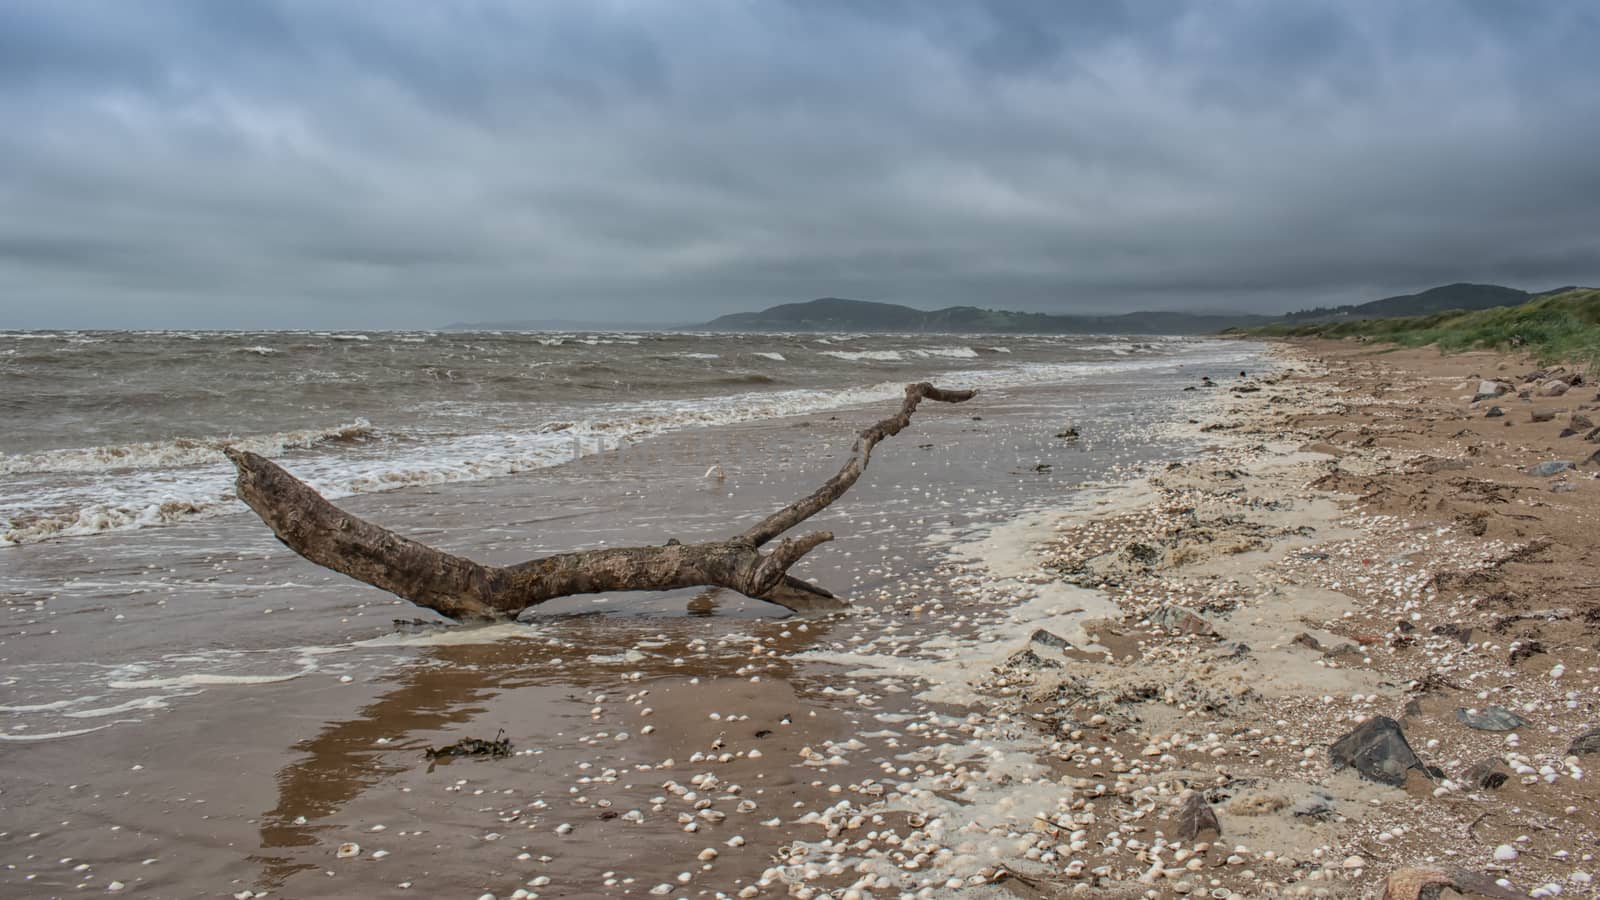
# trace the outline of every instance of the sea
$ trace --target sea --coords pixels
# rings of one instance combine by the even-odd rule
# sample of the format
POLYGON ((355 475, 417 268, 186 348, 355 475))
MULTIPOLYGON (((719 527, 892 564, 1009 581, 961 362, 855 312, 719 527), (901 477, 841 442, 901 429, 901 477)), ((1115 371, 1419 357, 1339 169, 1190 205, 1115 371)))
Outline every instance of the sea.
POLYGON ((1162 373, 1228 356, 1226 346, 1207 340, 1089 337, 382 332, 161 332, 0 332, 0 403, 7 424, 0 438, 0 546, 163 526, 239 511, 222 447, 236 446, 290 463, 299 475, 330 498, 423 485, 483 481, 562 464, 678 430, 712 428, 892 401, 910 379, 983 389, 1084 382, 1107 376, 1162 373))

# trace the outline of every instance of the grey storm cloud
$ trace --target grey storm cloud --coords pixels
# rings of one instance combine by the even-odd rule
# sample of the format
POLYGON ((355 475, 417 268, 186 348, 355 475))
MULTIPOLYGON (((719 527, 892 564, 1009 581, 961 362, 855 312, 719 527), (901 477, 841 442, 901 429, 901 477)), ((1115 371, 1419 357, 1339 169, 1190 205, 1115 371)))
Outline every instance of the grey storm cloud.
POLYGON ((330 3, 319 0, 250 0, 123 3, 21 0, 0 8, 0 327, 427 327, 455 320, 576 319, 665 324, 829 294, 931 306, 959 303, 1063 312, 1163 308, 1279 310, 1473 279, 1537 288, 1600 280, 1600 7, 1587 0, 1525 4, 1481 2, 904 2, 889 0, 330 3))

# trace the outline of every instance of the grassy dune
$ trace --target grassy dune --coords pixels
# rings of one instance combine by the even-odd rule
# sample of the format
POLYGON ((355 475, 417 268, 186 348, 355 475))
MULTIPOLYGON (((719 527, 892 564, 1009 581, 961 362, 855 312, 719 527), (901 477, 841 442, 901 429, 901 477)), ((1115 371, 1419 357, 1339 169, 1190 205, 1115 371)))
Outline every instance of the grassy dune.
POLYGON ((1600 370, 1600 289, 1583 288, 1539 298, 1521 305, 1474 311, 1458 311, 1408 318, 1374 319, 1304 325, 1272 325, 1240 331, 1245 334, 1272 337, 1363 338, 1406 346, 1438 345, 1445 352, 1479 348, 1516 349, 1534 354, 1542 362, 1580 363, 1600 370))

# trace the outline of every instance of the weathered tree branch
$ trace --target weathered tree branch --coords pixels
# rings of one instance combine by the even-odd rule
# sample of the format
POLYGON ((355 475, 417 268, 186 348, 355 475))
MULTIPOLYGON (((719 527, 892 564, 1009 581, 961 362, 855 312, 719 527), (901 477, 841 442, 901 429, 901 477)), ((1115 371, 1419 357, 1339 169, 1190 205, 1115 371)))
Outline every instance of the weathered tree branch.
POLYGON ((455 620, 497 620, 513 617, 527 608, 564 595, 616 591, 661 591, 700 586, 723 587, 800 612, 840 608, 848 604, 825 590, 789 575, 787 571, 808 553, 834 537, 825 530, 783 540, 767 554, 758 548, 819 512, 846 492, 864 472, 874 445, 906 428, 922 398, 955 403, 972 398, 974 391, 946 391, 921 382, 908 386, 900 411, 861 432, 844 467, 816 491, 781 510, 732 540, 607 549, 562 553, 510 566, 489 566, 430 547, 345 512, 278 465, 254 453, 229 447, 225 452, 238 469, 237 493, 289 548, 313 562, 388 591, 455 620))
POLYGON ((868 464, 872 450, 879 442, 898 433, 909 425, 910 419, 923 398, 952 403, 964 402, 975 395, 976 391, 951 391, 938 388, 926 382, 907 385, 902 406, 898 413, 881 421, 861 432, 852 448, 852 457, 836 474, 810 495, 780 510, 742 534, 739 538, 754 546, 760 546, 808 519, 840 497, 856 482, 868 464))

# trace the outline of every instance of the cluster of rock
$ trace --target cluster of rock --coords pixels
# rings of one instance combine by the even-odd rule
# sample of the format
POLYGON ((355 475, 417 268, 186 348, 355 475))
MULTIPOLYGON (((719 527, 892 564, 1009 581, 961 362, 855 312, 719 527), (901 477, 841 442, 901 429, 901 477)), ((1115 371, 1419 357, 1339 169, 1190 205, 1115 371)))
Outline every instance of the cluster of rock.
MULTIPOLYGON (((1518 399, 1530 403, 1536 398, 1555 398, 1565 396, 1571 389, 1586 384, 1584 374, 1559 367, 1536 370, 1521 377, 1519 386, 1508 379, 1480 379, 1471 403, 1478 404, 1515 394, 1518 399)), ((1580 409, 1571 411, 1568 420, 1560 433, 1559 438, 1580 437, 1586 442, 1600 444, 1600 429, 1589 415, 1580 409)), ((1583 465, 1600 466, 1600 450, 1595 450, 1579 463, 1572 460, 1548 460, 1529 466, 1527 471, 1534 476, 1550 478, 1583 465)), ((1556 421, 1558 410, 1536 407, 1529 411, 1529 422, 1546 423, 1556 421)), ((1505 425, 1511 427, 1513 422, 1502 405, 1489 405, 1484 413, 1486 418, 1506 418, 1505 425)), ((1570 485, 1560 482, 1551 488, 1558 492, 1570 490, 1570 485)))

